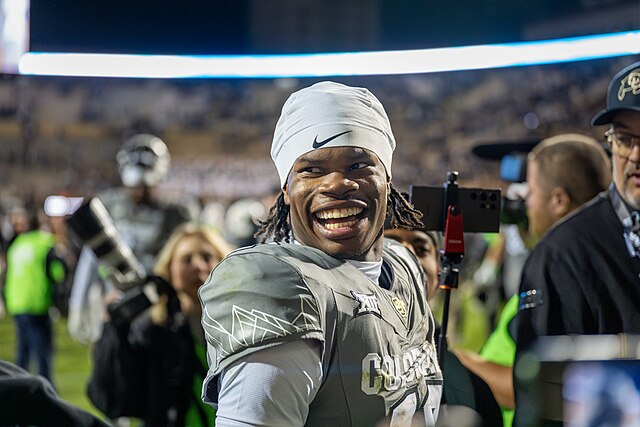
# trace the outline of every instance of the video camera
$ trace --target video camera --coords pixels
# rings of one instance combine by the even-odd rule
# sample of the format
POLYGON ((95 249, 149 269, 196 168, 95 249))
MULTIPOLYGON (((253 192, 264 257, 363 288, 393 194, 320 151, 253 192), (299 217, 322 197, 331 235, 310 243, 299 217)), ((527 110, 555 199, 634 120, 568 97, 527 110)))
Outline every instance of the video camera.
MULTIPOLYGON (((513 184, 526 182, 527 155, 523 153, 511 153, 503 156, 500 165, 500 178, 504 181, 509 182, 513 184)), ((525 200, 521 197, 515 197, 508 194, 502 198, 502 207, 500 221, 504 224, 515 224, 520 226, 525 230, 528 226, 528 220, 526 212, 525 200)))
MULTIPOLYGON (((515 141, 499 141, 490 143, 480 144, 473 147, 472 153, 480 158, 488 160, 500 160, 500 179, 515 186, 526 181, 527 157, 528 153, 539 143, 540 138, 526 138, 515 141)), ((503 224, 516 224, 525 230, 528 226, 528 219, 526 215, 525 202, 523 196, 512 194, 511 187, 503 197, 500 222, 503 224)))
POLYGON ((112 320, 116 322, 130 322, 143 311, 159 301, 160 294, 166 294, 175 296, 175 290, 166 281, 159 277, 147 275, 144 268, 125 241, 116 228, 111 217, 102 202, 97 198, 92 198, 77 209, 65 222, 79 240, 81 244, 89 247, 97 257, 99 265, 106 273, 106 278, 112 282, 116 288, 125 293, 123 298, 107 307, 112 320))

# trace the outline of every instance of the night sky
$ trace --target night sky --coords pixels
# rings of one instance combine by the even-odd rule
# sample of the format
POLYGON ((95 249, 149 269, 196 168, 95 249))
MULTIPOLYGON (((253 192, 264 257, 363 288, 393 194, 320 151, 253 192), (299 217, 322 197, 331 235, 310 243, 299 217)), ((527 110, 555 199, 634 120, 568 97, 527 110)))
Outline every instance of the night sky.
MULTIPOLYGON (((135 0, 31 0, 31 51, 144 53, 155 54, 252 54, 250 31, 250 0, 205 1, 201 0, 162 1, 135 0)), ((580 10, 585 0, 539 0, 533 1, 505 0, 431 0, 380 0, 380 10, 376 49, 398 49, 440 47, 470 44, 522 41, 521 30, 524 25, 552 17, 557 17, 580 10)), ((277 16, 264 17, 275 30, 284 23, 277 21, 284 18, 277 16)), ((345 25, 358 25, 357 17, 345 17, 345 25)), ((340 40, 336 40, 336 46, 327 50, 340 51, 340 40)), ((363 7, 376 1, 363 1, 363 7)), ((327 7, 331 7, 332 2, 326 1, 327 7)), ((282 1, 278 0, 253 0, 258 1, 282 1)), ((336 35, 328 34, 328 40, 336 35)))
POLYGON ((247 51, 246 35, 247 15, 244 0, 219 1, 206 1, 183 0, 177 1, 123 0, 31 0, 31 50, 44 51, 169 54, 198 54, 217 53, 222 54, 243 53, 247 51))

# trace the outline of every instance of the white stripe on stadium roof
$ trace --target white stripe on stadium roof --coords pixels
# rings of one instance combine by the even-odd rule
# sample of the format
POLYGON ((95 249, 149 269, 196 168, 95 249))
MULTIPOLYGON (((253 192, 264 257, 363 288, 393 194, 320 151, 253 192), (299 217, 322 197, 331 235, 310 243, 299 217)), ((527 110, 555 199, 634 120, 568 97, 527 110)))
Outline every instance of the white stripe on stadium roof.
POLYGON ((145 78, 271 78, 409 74, 524 66, 577 61, 640 54, 640 31, 625 32, 528 42, 479 45, 443 48, 386 51, 274 55, 206 55, 190 56, 33 52, 22 55, 19 64, 19 73, 28 75, 145 78))

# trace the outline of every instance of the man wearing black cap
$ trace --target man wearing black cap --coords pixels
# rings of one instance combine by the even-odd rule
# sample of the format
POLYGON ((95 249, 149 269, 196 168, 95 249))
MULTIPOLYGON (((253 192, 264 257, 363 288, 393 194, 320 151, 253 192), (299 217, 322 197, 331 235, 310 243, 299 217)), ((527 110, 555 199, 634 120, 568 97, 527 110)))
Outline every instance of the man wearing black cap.
MULTIPOLYGON (((616 74, 608 88, 606 108, 594 117, 592 126, 610 125, 604 135, 612 154, 612 182, 607 191, 600 194, 549 231, 538 244, 524 267, 520 289, 519 310, 517 316, 517 361, 538 337, 547 335, 640 333, 640 205, 640 63, 635 63, 616 74)), ((516 386, 516 425, 526 425, 526 421, 519 417, 529 402, 519 400, 516 386)), ((575 164, 574 168, 581 168, 582 164, 575 164)))

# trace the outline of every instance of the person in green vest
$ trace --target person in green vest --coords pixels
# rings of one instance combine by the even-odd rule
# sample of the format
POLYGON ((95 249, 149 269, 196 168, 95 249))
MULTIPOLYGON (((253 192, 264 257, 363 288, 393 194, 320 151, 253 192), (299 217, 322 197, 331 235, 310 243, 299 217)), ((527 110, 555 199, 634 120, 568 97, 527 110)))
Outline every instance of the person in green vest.
POLYGON ((6 273, 4 287, 4 295, 7 313, 13 317, 16 327, 17 335, 16 364, 28 371, 32 358, 37 360, 38 374, 52 382, 53 336, 51 319, 49 315, 49 309, 53 304, 54 287, 62 285, 67 275, 67 266, 57 253, 55 236, 47 231, 40 230, 36 214, 29 214, 29 229, 17 235, 7 249, 6 256, 6 273))
MULTIPOLYGON (((200 396, 207 369, 205 338, 200 322, 202 313, 197 292, 211 271, 230 250, 227 244, 215 230, 205 225, 186 223, 176 229, 160 252, 150 280, 155 284, 160 296, 158 302, 125 324, 114 316, 105 324, 102 336, 94 345, 93 353, 94 359, 93 370, 88 387, 88 394, 93 404, 110 418, 127 417, 142 419, 146 427, 157 426, 193 427, 214 425, 215 410, 203 403, 200 396)), ((116 301, 124 296, 107 294, 107 301, 116 301)))
MULTIPOLYGON (((606 189, 611 179, 610 162, 601 146, 593 138, 578 134, 561 134, 543 140, 533 148, 528 157, 526 208, 528 220, 528 235, 533 246, 547 232, 582 205, 606 189)), ((512 321, 517 312, 520 295, 516 293, 507 302, 503 308, 496 327, 478 354, 456 350, 457 356, 463 364, 482 378, 489 385, 502 409, 504 426, 511 426, 513 422, 515 404, 513 382, 513 367, 516 351, 515 336, 515 328, 512 321)))

